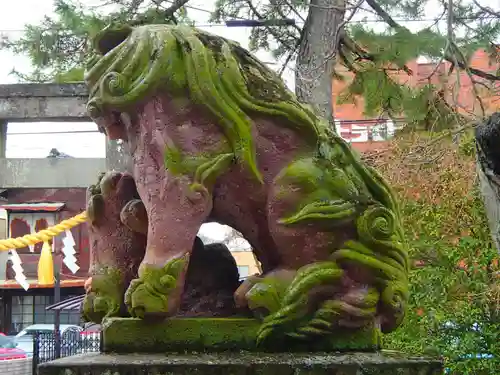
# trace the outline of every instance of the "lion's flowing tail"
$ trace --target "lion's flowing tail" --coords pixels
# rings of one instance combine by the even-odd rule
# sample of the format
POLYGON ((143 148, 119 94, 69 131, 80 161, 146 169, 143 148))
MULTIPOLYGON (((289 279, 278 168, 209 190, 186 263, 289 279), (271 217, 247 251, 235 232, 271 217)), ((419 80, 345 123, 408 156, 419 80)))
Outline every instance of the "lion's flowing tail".
POLYGON ((297 326, 304 318, 307 314, 309 307, 309 291, 314 288, 326 285, 334 284, 340 280, 344 273, 335 262, 326 261, 312 264, 304 267, 299 270, 294 280, 290 285, 281 303, 281 308, 276 312, 267 317, 260 329, 258 337, 258 343, 262 343, 278 330, 287 334, 294 333, 293 328, 297 326))
POLYGON ((345 242, 341 249, 335 251, 329 260, 308 265, 299 270, 294 280, 287 290, 278 311, 268 316, 264 321, 259 333, 258 342, 262 343, 275 334, 279 332, 291 337, 305 339, 331 334, 338 327, 361 328, 375 324, 375 319, 380 318, 382 331, 388 332, 400 325, 405 313, 405 307, 408 296, 407 278, 408 262, 406 251, 399 238, 399 222, 390 210, 381 205, 373 205, 364 211, 356 220, 358 239, 345 242), (318 300, 317 296, 312 297, 312 292, 326 286, 338 286, 348 270, 355 268, 364 275, 365 280, 356 280, 356 275, 349 274, 349 278, 361 286, 343 293, 328 294, 318 300), (367 275, 371 280, 366 281, 367 275))

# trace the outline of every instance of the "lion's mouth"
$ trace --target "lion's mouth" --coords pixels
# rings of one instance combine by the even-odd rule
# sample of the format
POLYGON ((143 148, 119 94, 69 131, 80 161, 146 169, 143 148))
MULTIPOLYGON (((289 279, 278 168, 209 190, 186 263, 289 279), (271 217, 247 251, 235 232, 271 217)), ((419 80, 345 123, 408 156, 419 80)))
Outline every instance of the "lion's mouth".
POLYGON ((97 118, 92 119, 97 125, 99 131, 103 133, 111 140, 116 140, 121 139, 125 141, 128 139, 125 125, 122 119, 121 113, 113 111, 97 118))

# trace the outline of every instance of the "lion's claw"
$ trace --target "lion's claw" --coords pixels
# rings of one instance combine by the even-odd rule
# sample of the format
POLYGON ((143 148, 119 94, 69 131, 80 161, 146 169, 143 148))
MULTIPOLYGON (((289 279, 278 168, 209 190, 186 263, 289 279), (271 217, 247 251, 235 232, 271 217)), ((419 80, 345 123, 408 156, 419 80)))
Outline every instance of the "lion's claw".
POLYGON ((148 227, 148 219, 146 210, 144 205, 142 201, 138 199, 135 199, 130 201, 125 205, 121 211, 120 216, 121 222, 131 230, 142 234, 147 235, 148 227))
POLYGON ((142 282, 140 279, 135 279, 131 281, 127 290, 124 297, 125 303, 129 310, 129 314, 130 312, 132 316, 133 315, 131 310, 133 305, 132 304, 132 296, 142 282))
POLYGON ((126 302, 131 316, 143 319, 146 314, 152 314, 156 315, 161 314, 166 314, 168 311, 168 300, 167 296, 153 291, 153 288, 141 279, 134 279, 131 283, 126 293, 126 302))
POLYGON ((104 208, 105 203, 101 194, 95 194, 90 197, 90 198, 87 203, 87 213, 90 220, 93 225, 95 225, 98 220, 103 217, 105 211, 104 208))
POLYGON ((166 265, 160 268, 145 264, 141 265, 140 274, 139 278, 132 281, 125 295, 126 304, 131 315, 135 317, 144 318, 144 315, 168 315, 172 313, 169 305, 169 301, 172 293, 176 290, 179 276, 185 267, 187 261, 186 257, 171 259, 166 265))
POLYGON ((121 299, 123 286, 113 273, 109 273, 106 275, 94 276, 91 283, 87 286, 87 292, 83 304, 83 317, 88 320, 97 323, 101 323, 104 318, 111 317, 115 317, 120 315, 122 303, 121 299))

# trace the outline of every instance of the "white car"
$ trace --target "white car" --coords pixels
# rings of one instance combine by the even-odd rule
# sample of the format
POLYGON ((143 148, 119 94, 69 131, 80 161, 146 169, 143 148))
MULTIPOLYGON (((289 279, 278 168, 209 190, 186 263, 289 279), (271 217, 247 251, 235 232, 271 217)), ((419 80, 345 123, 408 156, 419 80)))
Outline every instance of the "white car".
MULTIPOLYGON (((35 324, 27 327, 17 334, 14 339, 17 344, 17 348, 24 350, 29 356, 33 355, 34 342, 34 338, 37 333, 54 333, 55 329, 55 324, 35 324)), ((65 342, 70 340, 64 340, 65 332, 67 337, 69 332, 76 332, 78 333, 82 331, 82 328, 76 325, 66 325, 62 324, 64 325, 60 325, 61 345, 61 355, 65 352, 69 343, 65 342)), ((40 353, 40 356, 44 355, 44 353, 40 353)))

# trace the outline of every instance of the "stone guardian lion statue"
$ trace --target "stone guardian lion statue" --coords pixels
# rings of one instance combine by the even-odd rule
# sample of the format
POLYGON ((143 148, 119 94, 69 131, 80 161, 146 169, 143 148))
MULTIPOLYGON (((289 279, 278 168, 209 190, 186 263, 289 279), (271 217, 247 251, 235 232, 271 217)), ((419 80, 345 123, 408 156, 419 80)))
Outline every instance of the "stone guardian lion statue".
POLYGON ((88 191, 88 207, 93 258, 84 311, 87 317, 132 316, 144 319, 175 316, 180 309, 193 244, 201 224, 214 221, 234 227, 250 242, 264 273, 249 278, 234 291, 235 306, 250 309, 262 322, 257 342, 276 336, 310 339, 334 334, 337 329, 359 329, 374 325, 386 333, 394 330, 403 319, 408 298, 408 259, 398 203, 384 179, 373 169, 364 163, 343 139, 307 105, 299 102, 277 75, 235 42, 187 26, 149 25, 137 27, 107 27, 95 40, 95 54, 84 77, 89 89, 88 113, 110 139, 121 139, 129 145, 133 163, 132 175, 110 172, 88 191))

